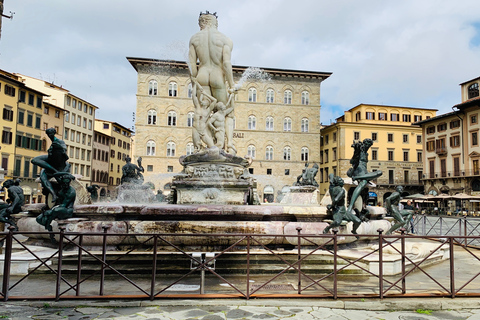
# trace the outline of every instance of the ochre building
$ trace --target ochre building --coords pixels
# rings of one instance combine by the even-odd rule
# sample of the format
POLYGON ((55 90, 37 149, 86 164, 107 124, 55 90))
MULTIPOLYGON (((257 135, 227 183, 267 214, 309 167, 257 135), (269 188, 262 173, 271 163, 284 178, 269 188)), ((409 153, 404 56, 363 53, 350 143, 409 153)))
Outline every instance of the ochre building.
MULTIPOLYGON (((235 124, 234 143, 240 156, 250 155, 254 160, 250 170, 257 180, 259 193, 263 201, 275 202, 278 193, 295 182, 305 166, 305 162, 314 163, 320 161, 320 84, 332 73, 308 71, 263 68, 271 79, 266 81, 245 79, 245 75, 252 70, 241 66, 233 66, 235 81, 243 84, 235 100, 235 124)), ((192 130, 194 108, 191 96, 192 92, 188 67, 185 62, 138 58, 127 58, 138 73, 137 84, 137 96, 134 161, 141 155, 145 169, 145 180, 153 182, 157 189, 168 189, 173 176, 183 169, 178 160, 179 156, 193 153, 192 130)))

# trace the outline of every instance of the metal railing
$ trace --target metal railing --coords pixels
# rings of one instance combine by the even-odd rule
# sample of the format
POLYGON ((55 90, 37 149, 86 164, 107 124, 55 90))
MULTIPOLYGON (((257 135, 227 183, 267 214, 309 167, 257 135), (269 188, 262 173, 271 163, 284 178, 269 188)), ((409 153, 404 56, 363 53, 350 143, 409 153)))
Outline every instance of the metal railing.
POLYGON ((480 296, 480 287, 469 285, 480 275, 478 266, 468 268, 468 272, 456 268, 455 258, 464 261, 466 256, 475 263, 480 263, 479 252, 464 245, 477 236, 428 236, 440 242, 429 241, 429 249, 421 255, 414 256, 405 248, 421 241, 427 241, 425 237, 406 234, 404 228, 401 234, 385 235, 380 228, 377 235, 357 235, 357 239, 370 241, 370 250, 360 249, 353 254, 347 254, 341 242, 353 234, 336 234, 318 235, 302 234, 299 227, 297 235, 217 234, 138 234, 132 235, 109 233, 106 226, 103 233, 85 233, 65 232, 64 228, 55 233, 22 232, 27 236, 32 235, 55 236, 58 242, 47 256, 42 256, 21 241, 22 236, 11 228, 6 232, 0 233, 0 240, 5 242, 5 250, 0 298, 4 301, 11 300, 40 299, 44 300, 117 298, 121 299, 202 298, 278 298, 282 297, 311 298, 340 298, 355 297, 374 298, 403 297, 433 297, 480 296), (199 256, 186 251, 174 241, 183 237, 191 238, 202 237, 231 240, 221 251, 199 256), (34 260, 24 276, 12 275, 13 250, 20 250, 34 260), (115 253, 110 246, 110 237, 140 237, 145 241, 131 245, 127 251, 115 253), (264 241, 273 238, 288 238, 296 246, 288 253, 272 249, 264 241), (207 273, 206 284, 196 293, 182 293, 177 286, 183 283, 198 283, 199 272, 207 273), (230 273, 233 263, 220 267, 220 261, 235 252, 240 272, 230 273), (100 238, 102 245, 100 249, 95 250, 83 245, 85 239, 100 238), (274 264, 258 267, 258 253, 272 260, 274 264), (436 258, 441 265, 442 275, 432 271, 431 264, 436 258), (138 251, 141 247, 144 259, 139 259, 138 251), (321 272, 317 271, 322 264, 328 267, 321 272), (321 254, 325 260, 321 263, 317 257, 321 254), (397 257, 393 266, 391 256, 397 257), (281 288, 274 292, 268 291, 272 288, 281 288), (387 272, 393 267, 397 272, 387 272), (171 255, 171 262, 165 255, 171 255), (130 263, 130 268, 123 266, 130 263))

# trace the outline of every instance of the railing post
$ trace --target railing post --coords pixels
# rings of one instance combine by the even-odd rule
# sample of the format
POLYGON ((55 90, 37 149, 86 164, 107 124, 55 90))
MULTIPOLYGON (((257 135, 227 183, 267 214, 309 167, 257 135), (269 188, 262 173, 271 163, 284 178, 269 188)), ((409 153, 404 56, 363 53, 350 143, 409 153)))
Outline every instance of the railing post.
POLYGON ((423 215, 423 219, 422 228, 423 230, 422 235, 427 235, 426 232, 426 225, 427 215, 423 215))
POLYGON ((250 297, 250 243, 251 237, 249 234, 247 237, 247 284, 246 286, 247 290, 246 297, 248 301, 250 297))
POLYGON ((152 264, 152 272, 151 287, 150 300, 152 301, 154 300, 155 292, 156 273, 157 265, 157 259, 158 241, 158 237, 159 236, 155 235, 154 236, 153 256, 152 259, 153 259, 152 264))
POLYGON ((106 225, 102 225, 103 233, 102 253, 102 260, 101 273, 100 286, 100 290, 99 295, 103 296, 104 294, 104 290, 105 270, 106 259, 107 241, 107 234, 108 228, 111 226, 106 225))
POLYGON ((467 227, 467 216, 465 216, 463 217, 464 223, 464 236, 465 236, 464 241, 464 245, 466 248, 467 244, 467 234, 468 236, 467 227))
POLYGON ((401 229, 400 227, 401 235, 401 252, 402 272, 402 294, 405 294, 406 292, 406 283, 405 274, 406 268, 405 263, 406 265, 405 250, 405 241, 406 229, 402 227, 401 229))
POLYGON ((379 298, 382 299, 383 299, 383 236, 382 234, 384 230, 380 228, 377 231, 379 235, 379 298))
POLYGON ((76 292, 76 296, 80 296, 80 286, 82 263, 82 254, 83 238, 83 234, 80 234, 79 237, 78 251, 77 264, 77 275, 76 292))
POLYGON ((297 258, 298 264, 298 294, 301 294, 301 261, 300 263, 301 257, 301 232, 302 228, 300 227, 298 227, 296 228, 298 237, 297 236, 298 244, 297 242, 298 252, 297 258))
POLYGON ((4 268, 2 292, 4 296, 3 301, 7 301, 8 300, 9 292, 9 281, 10 275, 11 261, 13 241, 13 232, 15 229, 15 227, 9 225, 8 230, 9 231, 6 236, 5 247, 4 268))
POLYGON ((450 282, 451 298, 455 298, 455 290, 454 271, 454 249, 453 236, 450 236, 449 239, 449 244, 450 250, 449 254, 450 262, 450 282))
POLYGON ((333 290, 334 292, 334 297, 332 297, 336 300, 338 297, 338 290, 337 273, 337 269, 338 241, 337 236, 338 230, 339 229, 335 228, 332 230, 334 235, 333 239, 334 243, 334 253, 333 257, 334 261, 333 260, 334 268, 333 272, 334 274, 333 284, 334 286, 333 290))
POLYGON ((59 227, 60 232, 59 236, 58 247, 57 268, 56 287, 55 301, 59 301, 60 296, 61 284, 62 272, 63 252, 63 245, 65 228, 66 227, 63 226, 59 227))
POLYGON ((440 226, 440 236, 444 235, 443 234, 443 229, 442 231, 443 223, 443 219, 444 218, 440 217, 440 222, 439 220, 440 226))

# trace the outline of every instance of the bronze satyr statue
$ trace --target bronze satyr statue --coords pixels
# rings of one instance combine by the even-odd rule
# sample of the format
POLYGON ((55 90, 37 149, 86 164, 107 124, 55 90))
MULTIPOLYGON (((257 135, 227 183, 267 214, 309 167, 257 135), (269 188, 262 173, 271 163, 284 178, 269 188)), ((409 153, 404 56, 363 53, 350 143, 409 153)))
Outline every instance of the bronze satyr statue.
POLYGON ((395 219, 396 223, 388 230, 387 234, 391 234, 394 231, 401 227, 404 227, 411 219, 414 213, 414 210, 399 210, 399 203, 401 199, 401 194, 403 190, 403 186, 397 186, 396 191, 391 194, 385 201, 385 208, 387 209, 387 213, 391 215, 395 219))
POLYGON ((128 155, 125 159, 126 163, 122 168, 122 171, 121 184, 127 183, 142 184, 144 180, 142 173, 144 169, 141 164, 143 158, 139 157, 137 161, 138 165, 138 166, 132 163, 131 164, 131 159, 128 155))
POLYGON ((18 228, 11 216, 11 214, 15 214, 22 211, 21 207, 24 205, 25 201, 23 190, 20 186, 15 183, 17 182, 11 179, 7 180, 3 183, 3 187, 8 190, 8 196, 7 203, 3 204, 0 204, 0 222, 7 223, 16 228, 14 229, 18 231, 18 228))
POLYGON ((377 178, 382 175, 382 171, 368 172, 367 168, 368 158, 368 150, 373 144, 373 140, 368 138, 363 140, 363 142, 358 141, 352 144, 352 146, 354 149, 354 154, 350 162, 352 166, 347 172, 347 176, 351 177, 353 180, 358 182, 358 185, 355 189, 352 195, 347 211, 348 214, 352 214, 353 208, 357 199, 362 193, 369 181, 377 178))
POLYGON ((98 200, 98 192, 99 186, 95 184, 90 185, 92 186, 87 186, 86 188, 90 195, 92 202, 97 202, 98 200))
POLYGON ((345 189, 343 188, 344 182, 342 178, 338 176, 334 176, 332 172, 329 176, 330 183, 329 190, 330 195, 332 200, 332 204, 328 205, 327 208, 333 215, 333 221, 330 225, 325 228, 323 232, 324 234, 328 233, 330 229, 335 228, 341 225, 342 221, 349 221, 353 222, 353 226, 352 233, 357 235, 357 230, 360 225, 362 221, 354 214, 347 212, 345 208, 345 189))
MULTIPOLYGON (((45 211, 37 216, 36 220, 39 224, 44 226, 46 230, 53 231, 51 224, 54 219, 67 219, 73 217, 74 209, 74 204, 76 196, 76 192, 74 188, 70 186, 70 182, 76 178, 72 175, 64 172, 54 173, 54 177, 57 181, 60 187, 57 193, 57 196, 55 204, 52 208, 45 211)), ((54 242, 53 233, 50 237, 54 242)))
POLYGON ((67 148, 65 142, 55 137, 56 131, 53 127, 46 130, 47 136, 51 139, 52 143, 48 150, 48 154, 35 157, 31 161, 33 164, 43 168, 40 174, 40 179, 42 186, 44 196, 52 195, 52 202, 55 203, 58 197, 56 187, 53 186, 50 180, 56 173, 63 172, 70 172, 71 165, 67 162, 69 158, 67 154, 67 148))
POLYGON ((315 163, 312 167, 313 168, 308 168, 309 164, 308 162, 307 162, 304 169, 302 170, 302 174, 297 177, 297 182, 293 184, 295 185, 293 186, 313 186, 317 187, 319 186, 315 179, 316 176, 318 172, 319 168, 318 164, 315 163))

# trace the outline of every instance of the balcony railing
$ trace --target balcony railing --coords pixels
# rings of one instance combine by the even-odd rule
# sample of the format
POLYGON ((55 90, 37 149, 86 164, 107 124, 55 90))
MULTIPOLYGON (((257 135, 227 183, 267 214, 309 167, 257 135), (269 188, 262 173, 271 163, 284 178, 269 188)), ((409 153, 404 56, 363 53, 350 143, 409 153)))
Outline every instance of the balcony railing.
POLYGON ((426 174, 423 175, 423 178, 435 179, 448 178, 469 177, 480 176, 480 169, 471 169, 467 170, 460 170, 448 171, 434 172, 430 172, 428 175, 426 174))
POLYGON ((441 155, 447 154, 447 148, 445 147, 437 147, 435 150, 436 154, 441 155))

